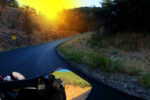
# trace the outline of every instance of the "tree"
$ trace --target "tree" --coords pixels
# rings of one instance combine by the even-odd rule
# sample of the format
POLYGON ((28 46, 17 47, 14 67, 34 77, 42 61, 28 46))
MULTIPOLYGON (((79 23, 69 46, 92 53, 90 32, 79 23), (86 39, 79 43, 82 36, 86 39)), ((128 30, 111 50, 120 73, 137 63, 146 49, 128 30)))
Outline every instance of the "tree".
POLYGON ((15 0, 0 0, 0 6, 1 4, 3 9, 6 5, 7 5, 11 7, 18 8, 19 6, 17 1, 15 0))
POLYGON ((29 44, 30 46, 31 44, 31 35, 33 32, 35 28, 35 25, 30 17, 32 15, 32 11, 30 7, 28 6, 26 6, 23 13, 24 15, 23 28, 26 33, 27 35, 28 33, 28 39, 27 40, 29 44))
POLYGON ((4 8, 6 4, 6 0, 0 0, 0 4, 2 7, 3 8, 4 8))
POLYGON ((11 7, 18 8, 19 6, 18 7, 18 2, 15 0, 7 0, 7 5, 11 7))
POLYGON ((103 2, 101 4, 103 7, 107 5, 112 3, 114 1, 110 0, 103 0, 103 2))
POLYGON ((105 25, 104 23, 105 29, 105 30, 111 33, 124 32, 149 32, 150 30, 150 15, 147 13, 150 12, 150 0, 111 0, 111 3, 110 0, 104 0, 102 8, 103 9, 106 11, 104 13, 105 17, 103 18, 105 21, 105 25))

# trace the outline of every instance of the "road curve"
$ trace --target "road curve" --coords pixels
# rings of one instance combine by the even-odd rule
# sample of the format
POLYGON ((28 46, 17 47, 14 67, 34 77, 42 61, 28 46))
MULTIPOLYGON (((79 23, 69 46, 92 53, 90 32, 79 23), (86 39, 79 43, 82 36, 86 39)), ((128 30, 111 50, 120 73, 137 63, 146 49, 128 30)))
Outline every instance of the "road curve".
POLYGON ((18 49, 0 53, 0 75, 4 76, 9 75, 11 72, 16 71, 22 73, 28 79, 30 79, 35 78, 44 74, 50 71, 56 70, 58 68, 65 68, 69 69, 77 74, 92 84, 93 88, 92 87, 92 91, 87 99, 88 100, 139 100, 139 98, 134 97, 118 91, 100 83, 89 78, 85 75, 78 71, 74 69, 63 59, 59 56, 56 50, 57 46, 66 41, 71 39, 73 38, 67 38, 69 39, 60 40, 44 44, 36 45, 18 49))

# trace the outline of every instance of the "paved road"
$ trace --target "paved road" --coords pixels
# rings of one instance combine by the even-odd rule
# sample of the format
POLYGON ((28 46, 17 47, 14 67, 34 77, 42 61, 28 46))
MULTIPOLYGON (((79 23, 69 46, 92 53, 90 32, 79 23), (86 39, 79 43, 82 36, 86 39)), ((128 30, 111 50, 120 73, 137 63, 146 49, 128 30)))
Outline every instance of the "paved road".
POLYGON ((56 49, 57 46, 68 39, 64 39, 66 40, 61 40, 52 42, 50 43, 38 45, 22 48, 19 49, 6 52, 0 53, 0 75, 4 76, 9 75, 12 71, 16 71, 22 73, 28 79, 34 78, 42 75, 46 73, 47 72, 54 70, 58 68, 66 68, 71 70, 82 77, 86 80, 90 82, 92 85, 93 86, 92 91, 87 100, 137 100, 138 98, 133 97, 117 91, 109 87, 90 79, 86 76, 80 72, 74 69, 64 60, 57 54, 56 49))

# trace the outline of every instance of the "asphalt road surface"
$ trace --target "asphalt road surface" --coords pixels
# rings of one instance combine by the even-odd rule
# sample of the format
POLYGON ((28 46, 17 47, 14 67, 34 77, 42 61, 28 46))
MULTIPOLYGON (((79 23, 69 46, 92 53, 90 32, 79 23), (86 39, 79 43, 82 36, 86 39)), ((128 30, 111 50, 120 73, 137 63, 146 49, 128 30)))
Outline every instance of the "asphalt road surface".
POLYGON ((118 91, 100 83, 89 78, 81 72, 77 71, 71 67, 68 63, 57 54, 56 47, 65 41, 70 39, 72 38, 67 38, 69 39, 60 40, 49 43, 32 46, 27 47, 9 51, 1 53, 0 54, 0 75, 4 76, 8 75, 14 71, 16 71, 21 73, 27 78, 25 79, 30 79, 38 77, 48 72, 50 72, 57 69, 58 68, 66 68, 74 72, 92 84, 93 87, 91 92, 87 99, 88 100, 139 100, 139 98, 134 97, 118 91))

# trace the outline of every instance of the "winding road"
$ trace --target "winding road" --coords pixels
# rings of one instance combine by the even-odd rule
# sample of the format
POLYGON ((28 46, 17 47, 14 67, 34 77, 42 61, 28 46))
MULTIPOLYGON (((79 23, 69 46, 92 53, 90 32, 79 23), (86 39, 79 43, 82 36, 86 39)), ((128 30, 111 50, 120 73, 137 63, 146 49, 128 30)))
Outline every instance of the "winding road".
POLYGON ((71 39, 73 38, 67 38, 69 39, 60 40, 44 44, 36 45, 18 49, 0 53, 0 75, 5 76, 10 74, 11 72, 16 71, 21 73, 28 79, 30 79, 35 78, 44 74, 51 71, 55 70, 59 68, 66 68, 74 72, 92 84, 92 90, 90 94, 87 99, 88 100, 140 100, 140 99, 135 97, 118 91, 96 81, 91 79, 82 73, 74 69, 63 59, 59 56, 56 50, 57 46, 66 41, 71 39))

